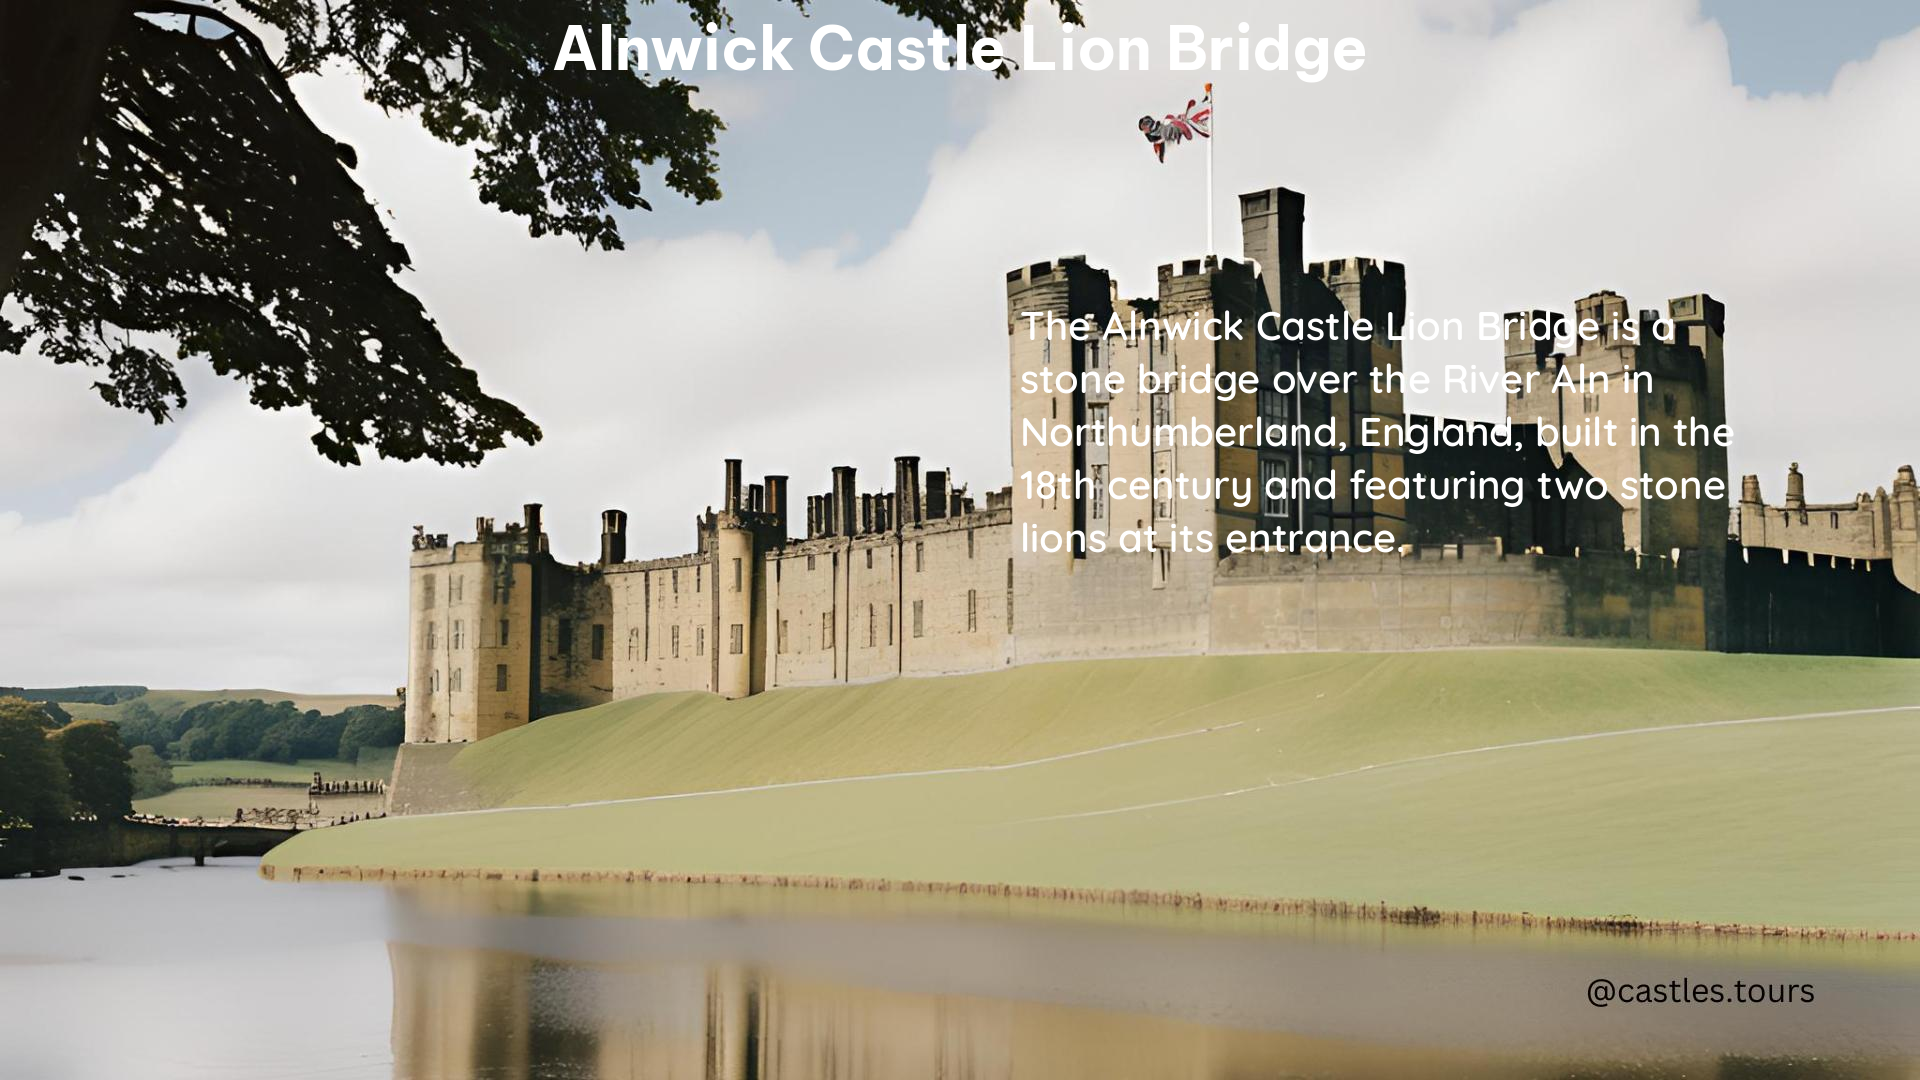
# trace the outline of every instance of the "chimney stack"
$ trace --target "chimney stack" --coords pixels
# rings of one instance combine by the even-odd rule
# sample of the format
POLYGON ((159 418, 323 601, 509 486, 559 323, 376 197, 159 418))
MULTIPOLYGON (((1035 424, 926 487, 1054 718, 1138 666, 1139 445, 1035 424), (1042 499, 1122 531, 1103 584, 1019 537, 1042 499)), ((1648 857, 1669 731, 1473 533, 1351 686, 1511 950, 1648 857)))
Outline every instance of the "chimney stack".
POLYGON ((764 478, 764 495, 767 511, 772 515, 776 535, 783 545, 787 536, 786 475, 769 475, 764 478))
POLYGON ((537 554, 543 550, 542 505, 538 503, 529 503, 523 505, 523 519, 528 538, 528 554, 537 554))
POLYGON ((724 509, 729 512, 737 512, 742 509, 741 498, 742 493, 741 482, 741 459, 729 458, 725 460, 725 486, 724 509))
POLYGON ((926 517, 930 520, 944 519, 950 515, 949 504, 948 472, 944 470, 931 470, 926 473, 926 517))
POLYGON ((860 534, 870 534, 875 531, 874 508, 874 496, 870 493, 861 493, 860 498, 860 534))
POLYGON ((854 466, 842 466, 833 467, 832 512, 836 534, 851 536, 857 531, 858 510, 855 479, 856 471, 854 466))
POLYGON ((896 474, 895 481, 895 512, 894 529, 899 530, 922 523, 924 510, 920 492, 919 460, 918 456, 904 455, 895 457, 896 474))
POLYGON ((627 515, 624 511, 616 509, 603 510, 600 563, 602 567, 626 561, 626 535, 627 515))

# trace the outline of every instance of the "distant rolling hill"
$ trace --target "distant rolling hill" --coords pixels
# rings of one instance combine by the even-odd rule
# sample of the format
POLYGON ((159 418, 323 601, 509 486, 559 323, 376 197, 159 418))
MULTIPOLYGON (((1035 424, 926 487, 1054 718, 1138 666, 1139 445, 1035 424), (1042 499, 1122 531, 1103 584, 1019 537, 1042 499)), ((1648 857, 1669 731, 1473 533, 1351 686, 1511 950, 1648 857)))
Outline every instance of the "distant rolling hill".
POLYGON ((111 704, 86 701, 59 701, 60 706, 76 718, 114 719, 133 702, 142 702, 162 716, 198 704, 215 701, 242 701, 256 699, 269 703, 286 700, 302 711, 313 709, 329 714, 357 705, 373 704, 391 707, 399 704, 395 694, 313 694, 265 689, 221 689, 215 690, 147 689, 142 694, 111 704))

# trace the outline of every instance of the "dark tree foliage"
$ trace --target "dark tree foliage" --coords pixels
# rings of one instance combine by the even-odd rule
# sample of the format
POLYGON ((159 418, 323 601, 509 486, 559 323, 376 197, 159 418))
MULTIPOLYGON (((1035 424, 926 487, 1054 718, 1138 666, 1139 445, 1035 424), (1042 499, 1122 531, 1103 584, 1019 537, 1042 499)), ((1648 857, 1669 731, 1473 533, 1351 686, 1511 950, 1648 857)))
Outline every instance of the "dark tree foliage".
POLYGON ((129 755, 129 763, 132 776, 132 794, 135 799, 151 798, 173 790, 176 786, 173 780, 171 763, 162 757, 150 746, 142 745, 131 748, 129 755))
POLYGON ((398 734, 385 742, 387 731, 404 731, 400 710, 375 705, 351 706, 336 714, 324 715, 316 710, 298 711, 289 700, 270 703, 254 699, 242 701, 216 701, 192 705, 168 717, 130 704, 119 720, 120 735, 129 747, 146 747, 175 760, 245 759, 287 763, 341 757, 353 761, 360 746, 394 746, 401 740, 398 734), (343 752, 350 744, 353 753, 343 752))
MULTIPOLYGON (((663 164, 665 186, 699 202, 720 197, 713 142, 724 125, 677 79, 550 68, 570 23, 628 29, 627 0, 229 0, 227 4, 137 0, 107 54, 99 104, 81 148, 79 167, 45 208, 12 285, 26 325, 0 324, 0 354, 35 348, 54 362, 99 368, 101 398, 162 422, 186 402, 176 360, 205 357, 216 371, 249 384, 253 403, 267 409, 308 407, 321 425, 313 440, 323 457, 354 465, 366 446, 387 457, 472 465, 511 438, 535 442, 541 432, 518 408, 483 392, 416 299, 394 279, 411 262, 350 175, 355 153, 318 130, 293 99, 284 78, 340 63, 361 79, 367 99, 389 110, 415 113, 433 136, 476 153, 474 179, 482 200, 527 219, 532 235, 568 235, 589 247, 623 247, 616 209, 647 209, 639 167, 663 164), (248 25, 276 30, 286 47, 275 62, 248 25), (153 339, 172 338, 170 357, 153 339)), ((883 0, 952 34, 963 24, 982 37, 1019 29, 1025 13, 1022 0, 883 0)), ((693 23, 731 25, 720 0, 686 0, 693 23)), ((1062 20, 1081 22, 1077 0, 1053 0, 1062 20)))
POLYGON ((347 722, 337 744, 337 756, 341 761, 352 762, 358 760, 361 749, 395 747, 403 741, 405 729, 404 718, 400 710, 375 706, 359 706, 346 711, 347 722))
POLYGON ((0 825, 26 824, 44 827, 70 819, 72 809, 64 765, 45 728, 45 715, 38 706, 15 697, 0 697, 0 825))
POLYGON ((342 464, 357 463, 363 445, 391 458, 473 465, 512 435, 533 442, 540 432, 517 408, 482 393, 476 374, 459 362, 417 300, 390 277, 409 261, 337 158, 345 152, 312 125, 236 34, 214 42, 133 19, 109 54, 103 84, 103 114, 88 138, 83 166, 39 221, 14 285, 29 318, 25 334, 0 331, 0 349, 18 351, 31 343, 53 362, 102 368, 96 388, 106 402, 163 420, 186 400, 174 360, 135 334, 169 334, 183 356, 206 356, 216 372, 249 382, 252 402, 266 409, 308 406, 321 425, 313 440, 324 457, 342 464))
POLYGON ((75 811, 104 820, 116 819, 131 812, 133 782, 129 753, 114 724, 101 720, 73 722, 50 736, 58 750, 67 774, 69 794, 75 811))

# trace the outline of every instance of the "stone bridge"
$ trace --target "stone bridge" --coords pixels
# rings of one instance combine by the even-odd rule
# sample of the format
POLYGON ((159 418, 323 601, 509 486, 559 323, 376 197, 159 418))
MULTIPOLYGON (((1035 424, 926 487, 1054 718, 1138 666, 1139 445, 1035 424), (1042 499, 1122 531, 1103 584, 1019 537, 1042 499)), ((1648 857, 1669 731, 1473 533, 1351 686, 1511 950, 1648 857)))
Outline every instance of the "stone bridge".
POLYGON ((22 874, 49 875, 70 867, 122 866, 155 859, 192 857, 198 865, 210 856, 260 856, 300 831, 291 827, 215 823, 195 824, 127 819, 113 822, 77 823, 53 830, 0 829, 0 878, 22 874))

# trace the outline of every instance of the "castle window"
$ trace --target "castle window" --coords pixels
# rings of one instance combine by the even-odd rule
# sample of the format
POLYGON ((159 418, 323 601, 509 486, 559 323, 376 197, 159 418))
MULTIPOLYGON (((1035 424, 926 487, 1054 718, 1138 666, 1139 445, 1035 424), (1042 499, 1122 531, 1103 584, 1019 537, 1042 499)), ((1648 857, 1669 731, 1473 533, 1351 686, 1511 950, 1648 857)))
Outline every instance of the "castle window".
POLYGON ((887 635, 886 644, 891 647, 895 642, 895 632, 894 628, 895 616, 894 604, 889 603, 887 607, 886 625, 887 625, 887 635))
POLYGON ((1290 462, 1283 459, 1263 459, 1260 463, 1261 480, 1262 514, 1267 517, 1283 519, 1291 516, 1290 479, 1290 462))
POLYGON ((438 693, 440 680, 438 670, 436 669, 430 673, 429 687, 430 693, 438 693))
POLYGON ((877 616, 877 610, 874 604, 869 604, 867 643, 868 647, 876 646, 877 616))
POLYGON ((695 568, 696 572, 696 579, 695 583, 696 593, 703 592, 703 574, 704 564, 696 564, 695 568))
POLYGON ((434 607, 435 603, 436 590, 435 585, 436 579, 434 575, 428 574, 423 576, 422 583, 422 609, 430 609, 434 607))
POLYGON ((671 572, 671 589, 674 594, 677 594, 679 590, 679 572, 678 568, 674 568, 671 572))
POLYGON ((1107 430, 1109 422, 1109 405, 1104 403, 1088 404, 1089 445, 1103 447, 1107 445, 1107 430))
POLYGON ((495 688, 497 692, 507 690, 509 686, 509 670, 506 664, 496 665, 495 678, 495 688))
MULTIPOLYGON (((1153 451, 1154 488, 1156 492, 1171 492, 1173 488, 1174 462, 1172 449, 1153 451)), ((1153 516, 1156 524, 1170 521, 1174 518, 1175 502, 1171 495, 1156 495, 1152 502, 1153 516)))
POLYGON ((571 656, 573 651, 573 626, 570 618, 562 618, 558 621, 557 634, 557 650, 560 656, 571 656))
POLYGON ((450 692, 460 692, 463 687, 463 669, 457 668, 451 672, 449 683, 450 692))
POLYGON ((463 600, 463 587, 464 577, 457 574, 449 574, 451 602, 458 603, 463 600))
POLYGON ((815 555, 810 554, 806 558, 807 570, 812 572, 815 568, 815 555))
POLYGON ((733 579, 733 591, 737 593, 743 591, 743 560, 735 557, 732 561, 733 579))
POLYGON ((1159 429, 1173 423, 1173 415, 1172 396, 1170 392, 1159 392, 1151 395, 1151 423, 1156 430, 1155 434, 1156 442, 1160 436, 1159 429))
POLYGON ((919 638, 924 636, 924 601, 917 599, 913 603, 913 637, 919 638))
POLYGON ((1287 424, 1290 420, 1291 412, 1291 397, 1268 386, 1260 389, 1258 399, 1258 408, 1262 419, 1269 423, 1287 424))
POLYGON ((629 632, 627 655, 628 660, 635 660, 640 658, 640 629, 632 628, 629 632))
POLYGON ((919 573, 924 571, 924 541, 916 541, 915 548, 915 572, 919 573))
POLYGON ((866 568, 871 571, 874 566, 874 555, 873 550, 870 546, 866 551, 865 556, 866 568))
POLYGON ((822 612, 821 639, 821 649, 830 649, 833 645, 833 611, 822 612))
POLYGON ((1838 529, 1840 525, 1839 514, 1836 512, 1830 514, 1830 528, 1838 529))
POLYGON ((437 649, 437 624, 433 621, 428 621, 426 628, 425 648, 430 651, 437 649))
POLYGON ((464 620, 454 620, 452 624, 451 639, 451 647, 456 650, 463 648, 464 638, 464 620))
POLYGON ((967 595, 967 631, 972 632, 977 631, 978 627, 977 616, 977 590, 969 589, 967 595))
POLYGON ((591 625, 591 658, 595 660, 605 659, 605 625, 596 623, 591 625))
POLYGON ((777 638, 777 652, 783 654, 788 651, 788 620, 783 618, 778 621, 777 638))
MULTIPOLYGON (((1090 467, 1091 487, 1089 494, 1089 516, 1096 521, 1104 521, 1107 515, 1107 483, 1108 465, 1096 464, 1090 467)), ((969 536, 969 555, 971 556, 972 536, 970 531, 969 536)))
POLYGON ((511 625, 509 620, 503 619, 499 620, 497 644, 502 647, 507 646, 509 642, 511 625))
POLYGON ((1007 560, 1006 579, 1006 629, 1009 634, 1014 631, 1014 560, 1010 558, 1007 560))
POLYGON ((1164 589, 1170 577, 1171 557, 1171 550, 1167 548, 1158 548, 1153 553, 1153 567, 1152 588, 1157 589, 1164 589))
POLYGON ((696 627, 696 656, 705 656, 705 627, 703 625, 696 627))
POLYGON ((972 528, 967 531, 968 553, 968 558, 971 559, 975 557, 975 532, 972 528))
POLYGON ((672 657, 677 658, 680 656, 680 627, 676 625, 671 628, 670 637, 671 653, 672 657))
POLYGON ((739 655, 744 652, 744 629, 743 624, 735 623, 730 625, 729 642, 729 654, 739 655))

